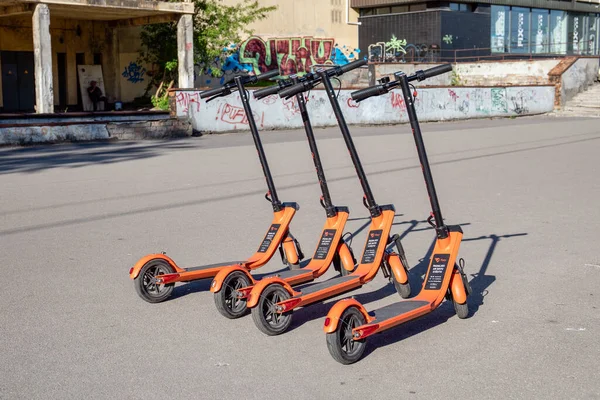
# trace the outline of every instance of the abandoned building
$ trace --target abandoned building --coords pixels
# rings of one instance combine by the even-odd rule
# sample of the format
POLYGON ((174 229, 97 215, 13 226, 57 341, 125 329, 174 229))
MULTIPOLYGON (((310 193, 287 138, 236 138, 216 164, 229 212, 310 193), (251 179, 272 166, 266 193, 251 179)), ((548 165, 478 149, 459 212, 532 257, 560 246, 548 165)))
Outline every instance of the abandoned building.
POLYGON ((193 60, 193 36, 192 17, 194 10, 193 3, 138 0, 104 0, 100 2, 92 0, 0 0, 0 113, 35 112, 44 114, 71 109, 86 109, 84 103, 89 101, 85 87, 89 82, 79 82, 83 78, 96 81, 108 103, 130 102, 145 92, 148 81, 146 74, 148 67, 138 62, 140 46, 139 33, 143 25, 173 21, 178 23, 179 88, 193 88, 194 71, 193 60))

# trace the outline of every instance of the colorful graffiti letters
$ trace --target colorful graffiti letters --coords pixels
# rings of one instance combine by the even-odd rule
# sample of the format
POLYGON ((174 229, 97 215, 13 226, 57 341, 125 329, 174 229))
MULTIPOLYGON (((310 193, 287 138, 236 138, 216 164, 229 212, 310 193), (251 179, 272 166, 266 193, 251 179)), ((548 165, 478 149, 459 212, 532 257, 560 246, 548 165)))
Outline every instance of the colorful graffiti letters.
POLYGON ((258 74, 279 68, 282 76, 286 76, 298 73, 310 72, 310 67, 314 65, 333 64, 332 57, 334 49, 334 39, 328 38, 298 37, 269 39, 265 41, 259 37, 252 37, 241 44, 239 60, 241 64, 246 64, 251 66, 254 73, 258 74))

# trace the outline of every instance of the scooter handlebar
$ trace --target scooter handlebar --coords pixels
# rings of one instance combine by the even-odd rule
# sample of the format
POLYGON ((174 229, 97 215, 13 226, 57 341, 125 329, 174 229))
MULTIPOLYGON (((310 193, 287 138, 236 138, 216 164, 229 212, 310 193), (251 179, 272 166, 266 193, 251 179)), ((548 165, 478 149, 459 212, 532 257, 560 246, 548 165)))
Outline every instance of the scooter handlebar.
POLYGON ((254 91, 253 95, 255 99, 259 100, 265 97, 276 94, 281 90, 281 86, 279 84, 275 84, 275 85, 265 88, 254 91))
POLYGON ((308 90, 312 88, 312 82, 303 82, 284 89, 279 92, 280 97, 283 98, 287 98, 291 97, 308 90))
POLYGON ((420 81, 439 75, 452 71, 452 65, 450 64, 445 64, 443 65, 437 66, 420 72, 422 72, 421 74, 417 73, 416 75, 416 79, 420 81))
POLYGON ((203 99, 215 96, 220 95, 225 92, 226 88, 222 87, 220 87, 218 88, 212 89, 204 91, 200 93, 200 98, 203 99))
MULTIPOLYGON (((223 95, 230 94, 232 89, 236 88, 236 84, 233 82, 229 82, 221 87, 213 89, 208 90, 200 93, 200 97, 201 99, 223 95)), ((248 84, 255 83, 258 81, 262 81, 270 79, 279 76, 279 69, 276 70, 272 70, 257 76, 256 75, 246 76, 242 78, 242 84, 248 84)))
POLYGON ((367 60, 361 59, 362 60, 357 60, 347 64, 340 67, 341 73, 346 73, 352 70, 363 66, 367 64, 367 60))
POLYGON ((275 69, 261 74, 256 78, 260 81, 268 80, 276 77, 280 75, 279 69, 275 69))
POLYGON ((352 93, 351 92, 351 96, 354 101, 359 102, 373 96, 378 96, 384 94, 388 92, 382 84, 374 86, 359 90, 352 93))

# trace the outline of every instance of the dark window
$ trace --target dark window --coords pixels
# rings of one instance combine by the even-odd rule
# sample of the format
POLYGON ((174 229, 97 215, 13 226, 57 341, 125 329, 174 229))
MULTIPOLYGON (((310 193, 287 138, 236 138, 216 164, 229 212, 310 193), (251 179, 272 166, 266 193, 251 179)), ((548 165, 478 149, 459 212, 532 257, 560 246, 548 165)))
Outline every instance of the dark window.
POLYGON ((424 3, 420 4, 414 4, 409 6, 409 11, 421 11, 426 10, 426 4, 424 3))
POLYGON ((377 15, 388 14, 392 13, 391 12, 391 7, 378 7, 380 8, 376 8, 375 11, 377 15))
POLYGON ((391 9, 391 13, 401 13, 408 12, 409 10, 409 6, 392 6, 391 9))
POLYGON ((361 9, 360 14, 362 16, 370 16, 374 15, 374 9, 372 8, 369 8, 365 9, 361 9))

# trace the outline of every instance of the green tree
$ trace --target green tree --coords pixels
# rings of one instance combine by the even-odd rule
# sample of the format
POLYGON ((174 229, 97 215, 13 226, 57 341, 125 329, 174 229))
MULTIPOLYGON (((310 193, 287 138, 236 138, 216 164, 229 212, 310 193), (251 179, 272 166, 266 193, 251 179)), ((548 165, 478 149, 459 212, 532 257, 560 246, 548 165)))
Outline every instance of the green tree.
MULTIPOLYGON (((269 12, 275 10, 277 6, 261 7, 257 0, 241 0, 238 4, 231 6, 224 5, 222 0, 194 0, 195 12, 193 17, 194 27, 194 56, 195 64, 201 66, 204 71, 215 76, 220 76, 220 64, 231 52, 236 51, 238 45, 245 37, 249 36, 254 32, 248 26, 254 22, 266 18, 269 12)), ((176 23, 148 25, 143 28, 141 36, 142 48, 140 54, 141 61, 145 62, 154 66, 154 74, 151 85, 163 81, 177 80, 177 68, 166 69, 167 62, 172 67, 177 58, 177 30, 176 23)))

